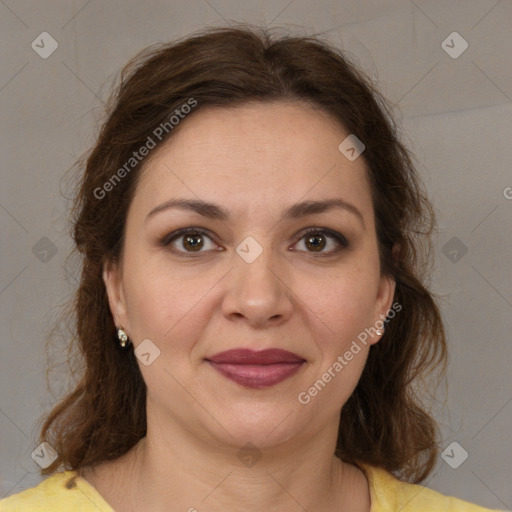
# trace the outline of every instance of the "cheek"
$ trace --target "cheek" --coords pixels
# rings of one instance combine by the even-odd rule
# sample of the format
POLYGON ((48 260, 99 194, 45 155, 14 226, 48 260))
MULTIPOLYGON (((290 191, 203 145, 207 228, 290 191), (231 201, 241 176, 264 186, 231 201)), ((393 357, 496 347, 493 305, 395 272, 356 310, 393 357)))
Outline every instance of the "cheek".
POLYGON ((196 330, 200 327, 197 313, 201 311, 203 302, 208 301, 208 293, 218 280, 211 276, 202 274, 199 278, 196 271, 195 278, 176 271, 171 272, 169 268, 162 268, 161 262, 152 262, 148 258, 145 263, 139 263, 135 259, 126 262, 125 285, 125 293, 127 304, 127 311, 134 340, 153 339, 158 346, 162 347, 177 338, 184 344, 188 338, 186 330, 196 330))
MULTIPOLYGON (((316 342, 318 359, 314 363, 313 370, 307 380, 307 387, 303 387, 298 398, 299 402, 311 408, 312 414, 322 419, 338 413, 355 389, 365 365, 370 348, 371 336, 364 330, 372 325, 375 287, 368 273, 353 271, 324 282, 324 293, 317 293, 305 301, 310 321, 309 328, 316 342)), ((308 289, 311 290, 312 283, 304 282, 302 293, 306 294, 308 289)))
POLYGON ((324 334, 320 339, 324 343, 325 347, 334 350, 342 350, 366 328, 372 325, 377 291, 377 279, 370 267, 361 264, 342 267, 336 272, 322 278, 309 274, 294 285, 294 289, 305 305, 304 310, 310 312, 310 318, 324 334))

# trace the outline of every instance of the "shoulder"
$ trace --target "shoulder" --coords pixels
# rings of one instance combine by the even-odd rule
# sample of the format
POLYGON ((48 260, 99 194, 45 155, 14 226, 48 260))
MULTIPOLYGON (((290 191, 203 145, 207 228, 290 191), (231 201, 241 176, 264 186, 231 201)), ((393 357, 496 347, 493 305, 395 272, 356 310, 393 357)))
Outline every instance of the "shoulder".
POLYGON ((421 485, 402 482, 386 470, 368 465, 361 465, 369 481, 372 506, 371 512, 390 512, 398 510, 402 512, 437 512, 441 510, 445 512, 491 512, 492 509, 484 508, 459 499, 441 494, 421 485))
POLYGON ((62 512, 72 510, 76 512, 99 512, 113 512, 112 508, 108 505, 94 488, 74 471, 65 471, 55 473, 35 486, 0 500, 0 512, 19 512, 23 511, 40 512, 62 512))

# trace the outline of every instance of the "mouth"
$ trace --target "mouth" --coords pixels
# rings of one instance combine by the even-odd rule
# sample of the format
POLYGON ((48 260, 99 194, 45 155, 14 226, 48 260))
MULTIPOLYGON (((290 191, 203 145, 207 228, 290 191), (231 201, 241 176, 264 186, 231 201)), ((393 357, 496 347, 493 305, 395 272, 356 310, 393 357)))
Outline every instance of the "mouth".
POLYGON ((296 354, 280 349, 269 349, 261 351, 254 351, 246 349, 233 349, 215 355, 205 360, 223 376, 245 387, 256 389, 269 387, 281 382, 297 373, 306 361, 296 354))

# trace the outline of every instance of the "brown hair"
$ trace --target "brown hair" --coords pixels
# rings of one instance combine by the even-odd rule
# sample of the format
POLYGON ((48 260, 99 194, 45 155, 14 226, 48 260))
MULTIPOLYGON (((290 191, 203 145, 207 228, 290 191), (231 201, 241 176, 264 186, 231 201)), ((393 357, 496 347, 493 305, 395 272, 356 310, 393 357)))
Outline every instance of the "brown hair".
MULTIPOLYGON (((76 344, 83 361, 81 374, 75 389, 51 410, 42 427, 41 439, 50 443, 59 456, 42 474, 50 474, 61 466, 72 470, 122 456, 146 434, 146 389, 133 350, 120 350, 102 276, 103 263, 120 259, 127 212, 144 159, 109 188, 108 198, 98 198, 98 192, 144 143, 157 127, 169 122, 170 115, 193 98, 197 103, 193 113, 205 106, 228 107, 253 101, 293 100, 307 102, 330 114, 366 145, 364 154, 371 185, 382 271, 397 280, 394 301, 403 306, 396 319, 388 322, 382 340, 372 347, 358 385, 343 408, 335 454, 345 461, 378 466, 416 483, 428 476, 438 456, 437 426, 414 391, 413 384, 435 369, 444 374, 446 363, 445 335, 440 313, 424 279, 428 265, 435 217, 409 153, 400 140, 390 106, 369 79, 343 53, 317 37, 273 36, 267 31, 244 26, 236 28, 209 29, 177 42, 151 46, 132 59, 122 71, 119 82, 107 106, 107 115, 94 148, 89 153, 74 205, 73 237, 82 259, 82 273, 73 305, 76 325, 72 345, 76 344)), ((170 128, 157 144, 163 144, 173 133, 170 128)))

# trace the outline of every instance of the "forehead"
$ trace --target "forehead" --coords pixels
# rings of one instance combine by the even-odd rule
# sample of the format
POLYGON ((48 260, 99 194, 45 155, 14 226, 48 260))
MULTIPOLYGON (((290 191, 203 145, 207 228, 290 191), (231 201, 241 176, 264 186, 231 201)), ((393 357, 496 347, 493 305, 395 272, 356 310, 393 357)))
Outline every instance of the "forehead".
POLYGON ((296 102, 251 103, 235 107, 210 107, 200 108, 180 123, 166 143, 153 154, 144 166, 134 199, 145 211, 174 197, 193 197, 213 202, 227 204, 244 211, 260 209, 306 199, 315 200, 336 196, 358 202, 360 209, 371 207, 371 197, 366 166, 362 157, 350 162, 337 148, 349 133, 343 126, 327 113, 306 103, 296 102))

